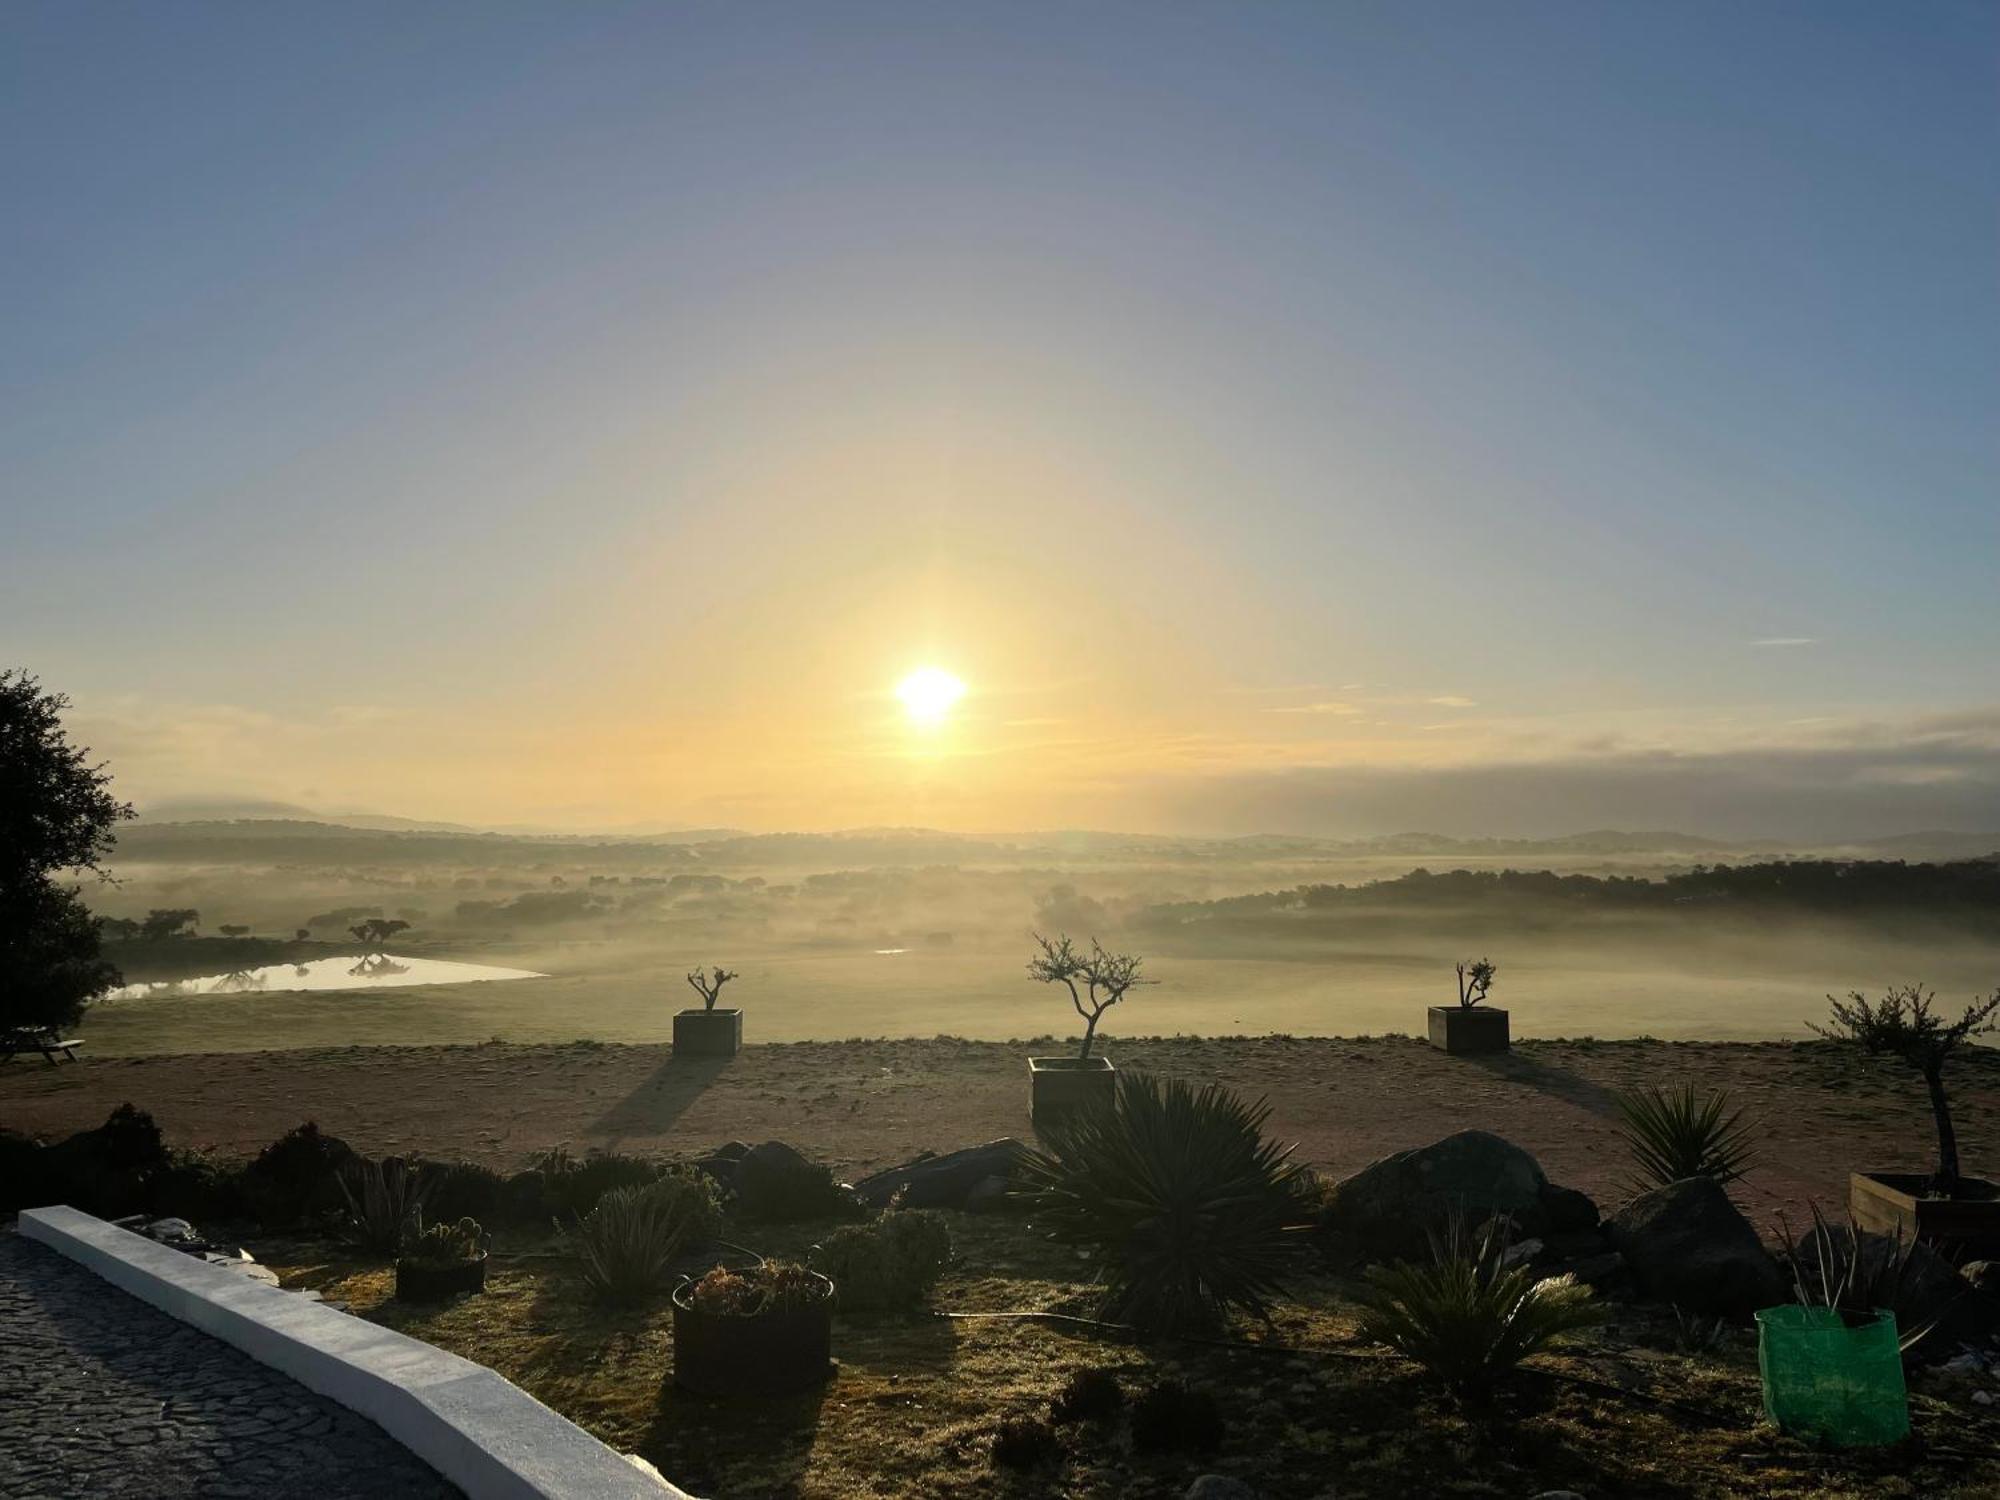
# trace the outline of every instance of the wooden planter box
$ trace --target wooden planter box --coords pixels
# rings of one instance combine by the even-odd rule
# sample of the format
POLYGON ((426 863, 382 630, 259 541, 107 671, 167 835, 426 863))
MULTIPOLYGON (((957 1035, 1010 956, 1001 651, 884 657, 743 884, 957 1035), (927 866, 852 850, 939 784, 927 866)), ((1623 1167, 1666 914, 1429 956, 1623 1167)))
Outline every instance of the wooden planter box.
POLYGON ((1099 1105, 1111 1107, 1116 1101, 1116 1068, 1107 1057, 1029 1057, 1031 1088, 1031 1120, 1038 1126, 1074 1114, 1077 1110, 1099 1105))
POLYGON ((752 1316, 724 1315, 699 1311, 691 1302, 695 1282, 688 1281, 673 1292, 674 1382, 682 1389, 703 1396, 782 1395, 823 1383, 833 1373, 830 1354, 833 1283, 816 1275, 826 1294, 810 1306, 752 1316))
POLYGON ((1483 1006, 1467 1007, 1454 1005, 1429 1007, 1429 1040, 1432 1045, 1451 1054, 1479 1054, 1505 1052, 1510 1048, 1509 1014, 1506 1010, 1483 1006))
POLYGON ((742 1010, 738 1008, 719 1009, 688 1009, 677 1012, 673 1019, 673 1055, 677 1057, 734 1057, 742 1044, 742 1010))
POLYGON ((478 1293, 484 1290, 489 1255, 483 1250, 476 1260, 441 1265, 398 1259, 395 1265, 395 1295, 398 1300, 417 1302, 442 1300, 461 1293, 478 1293))
POLYGON ((1930 1178, 1923 1173, 1854 1172, 1850 1178, 1849 1209, 1855 1221, 1862 1230, 1920 1240, 1950 1251, 1964 1251, 1967 1259, 2000 1256, 2000 1185, 1970 1176, 1961 1178, 1962 1192, 1969 1195, 1947 1200, 1922 1197, 1930 1178))

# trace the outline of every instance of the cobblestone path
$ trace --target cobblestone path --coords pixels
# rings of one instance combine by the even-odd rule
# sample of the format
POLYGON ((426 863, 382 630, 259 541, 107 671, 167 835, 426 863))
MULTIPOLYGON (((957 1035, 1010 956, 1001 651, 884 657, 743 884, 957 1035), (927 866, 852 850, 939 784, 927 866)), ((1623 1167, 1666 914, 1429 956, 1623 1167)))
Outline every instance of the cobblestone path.
POLYGON ((121 1292, 45 1247, 0 1229, 0 1495, 41 1500, 176 1500, 325 1500, 362 1496, 392 1500, 446 1500, 461 1493, 372 1424, 233 1349, 121 1292))

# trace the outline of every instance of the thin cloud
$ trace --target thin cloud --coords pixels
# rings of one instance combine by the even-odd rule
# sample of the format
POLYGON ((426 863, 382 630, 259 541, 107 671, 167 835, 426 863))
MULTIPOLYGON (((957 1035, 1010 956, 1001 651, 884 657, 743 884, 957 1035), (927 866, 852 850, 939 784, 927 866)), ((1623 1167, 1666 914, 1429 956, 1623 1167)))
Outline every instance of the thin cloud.
POLYGON ((1475 700, 1455 695, 1441 695, 1428 698, 1424 702, 1433 706, 1461 709, 1477 706, 1475 700))
POLYGON ((1273 707, 1269 712, 1284 714, 1323 715, 1357 715, 1364 711, 1358 707, 1344 701, 1321 701, 1300 705, 1273 707))
POLYGON ((1758 648, 1792 648, 1808 646, 1818 643, 1818 638, 1808 637, 1773 637, 1757 639, 1751 643, 1758 648))

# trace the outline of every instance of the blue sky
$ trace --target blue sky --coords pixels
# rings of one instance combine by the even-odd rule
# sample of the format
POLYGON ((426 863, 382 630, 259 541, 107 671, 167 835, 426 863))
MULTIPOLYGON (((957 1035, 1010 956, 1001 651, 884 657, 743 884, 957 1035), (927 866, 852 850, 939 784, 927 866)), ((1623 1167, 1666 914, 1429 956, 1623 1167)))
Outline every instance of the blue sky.
POLYGON ((60 685, 141 798, 221 790, 475 820, 1229 824, 1246 800, 1259 820, 1342 827, 1342 778, 1673 760, 1729 774, 1745 755, 1859 757, 1813 805, 1831 825, 1917 816, 1881 788, 1922 782, 1927 819, 1998 817, 2000 472, 1999 6, 1936 4, 727 5, 13 5, 0 12, 0 180, 8 206, 0 296, 0 654, 60 685), (932 660, 972 688, 953 741, 913 743, 880 707, 898 673, 932 660), (1303 801, 1240 794, 1274 777, 1314 788, 1303 801))

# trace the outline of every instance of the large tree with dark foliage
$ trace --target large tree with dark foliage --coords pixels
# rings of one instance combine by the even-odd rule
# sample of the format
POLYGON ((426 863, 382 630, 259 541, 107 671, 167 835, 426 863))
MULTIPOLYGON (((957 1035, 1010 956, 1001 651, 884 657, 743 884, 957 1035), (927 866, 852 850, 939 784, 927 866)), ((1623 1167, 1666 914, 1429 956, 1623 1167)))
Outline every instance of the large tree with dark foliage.
POLYGON ((100 956, 98 925, 76 891, 56 878, 70 871, 104 874, 103 863, 113 844, 115 824, 133 811, 111 793, 105 768, 91 763, 87 748, 71 744, 60 719, 69 702, 63 695, 44 691, 32 674, 0 670, 0 1030, 64 1029, 73 1025, 89 1001, 119 982, 119 973, 100 956))

